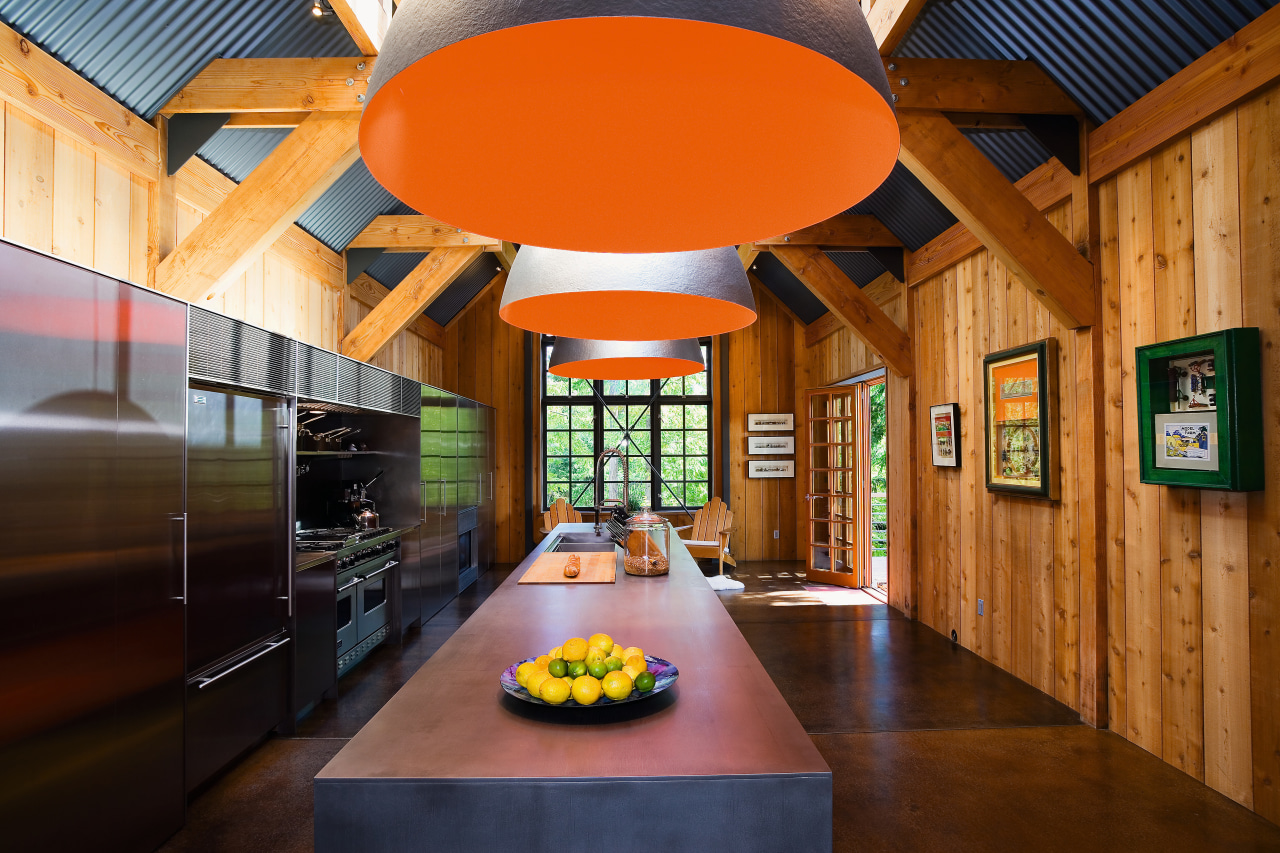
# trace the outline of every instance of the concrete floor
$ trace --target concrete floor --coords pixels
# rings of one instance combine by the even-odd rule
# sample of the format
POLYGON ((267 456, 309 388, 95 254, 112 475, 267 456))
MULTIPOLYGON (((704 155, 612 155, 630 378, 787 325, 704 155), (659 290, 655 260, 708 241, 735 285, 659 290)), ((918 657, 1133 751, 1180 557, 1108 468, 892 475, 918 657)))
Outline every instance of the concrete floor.
MULTIPOLYGON (((883 604, 868 604, 866 595, 805 589, 802 563, 742 563, 735 575, 747 585, 745 591, 718 594, 831 767, 834 781, 834 848, 838 851, 1280 851, 1280 829, 1119 737, 1084 726, 1070 709, 883 604)), ((162 851, 312 851, 311 779, 512 571, 512 565, 495 568, 400 646, 384 646, 340 682, 340 699, 324 703, 300 725, 296 736, 269 740, 189 804, 187 825, 162 851)))

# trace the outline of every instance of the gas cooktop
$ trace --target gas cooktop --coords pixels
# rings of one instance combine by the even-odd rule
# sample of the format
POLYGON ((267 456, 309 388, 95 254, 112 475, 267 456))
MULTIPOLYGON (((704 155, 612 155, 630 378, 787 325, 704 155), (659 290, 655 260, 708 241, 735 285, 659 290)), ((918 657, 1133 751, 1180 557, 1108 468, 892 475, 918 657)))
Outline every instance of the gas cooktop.
POLYGON ((302 552, 336 551, 390 533, 393 529, 388 526, 371 529, 343 528, 322 528, 303 530, 295 532, 296 550, 302 552))

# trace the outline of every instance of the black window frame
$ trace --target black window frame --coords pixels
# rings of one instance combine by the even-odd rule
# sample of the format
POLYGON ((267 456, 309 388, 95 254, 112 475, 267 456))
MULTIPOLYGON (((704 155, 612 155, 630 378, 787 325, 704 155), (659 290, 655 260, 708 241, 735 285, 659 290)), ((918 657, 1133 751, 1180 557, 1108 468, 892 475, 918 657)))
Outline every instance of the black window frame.
MULTIPOLYGON (((605 447, 604 433, 626 431, 617 425, 604 408, 650 406, 648 431, 650 450, 647 458, 654 469, 644 468, 651 495, 674 502, 677 498, 664 486, 658 475, 662 470, 662 406, 705 406, 707 414, 705 430, 682 425, 679 430, 687 436, 682 444, 686 446, 688 432, 706 432, 706 481, 683 478, 670 485, 705 482, 707 498, 714 492, 712 487, 716 442, 714 427, 715 404, 711 338, 700 339, 705 358, 705 395, 681 395, 660 394, 654 398, 655 383, 665 383, 670 380, 639 380, 649 383, 648 391, 643 394, 605 394, 605 380, 590 381, 595 392, 587 395, 549 395, 547 387, 549 353, 556 339, 545 335, 541 340, 541 418, 542 438, 540 444, 542 475, 542 502, 544 511, 549 505, 549 460, 554 457, 548 451, 549 433, 562 431, 548 428, 548 409, 554 406, 592 406, 592 477, 596 458, 605 447)), ((570 474, 570 498, 578 498, 574 505, 579 509, 590 509, 600 497, 603 485, 621 481, 606 476, 603 483, 594 482, 579 494, 573 494, 580 481, 574 481, 570 474)), ((654 509, 658 511, 678 511, 682 509, 678 504, 657 500, 654 509)), ((569 456, 555 454, 554 458, 568 458, 572 469, 573 451, 571 426, 569 456)), ((622 450, 630 457, 640 456, 629 442, 622 450)), ((691 458, 688 452, 679 455, 685 459, 691 458)), ((633 475, 631 479, 633 486, 637 480, 633 475)), ((635 380, 629 380, 628 389, 635 380)), ((701 458, 696 453, 692 458, 701 458)))

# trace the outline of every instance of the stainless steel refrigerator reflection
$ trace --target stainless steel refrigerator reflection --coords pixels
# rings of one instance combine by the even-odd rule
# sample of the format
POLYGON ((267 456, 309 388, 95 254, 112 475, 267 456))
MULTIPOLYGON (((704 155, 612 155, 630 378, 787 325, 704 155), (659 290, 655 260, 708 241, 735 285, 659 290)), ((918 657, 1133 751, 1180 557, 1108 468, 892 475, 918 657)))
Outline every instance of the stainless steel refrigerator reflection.
POLYGON ((186 305, 18 247, 0 243, 0 509, 11 523, 0 561, 0 604, 7 616, 0 628, 0 820, 5 850, 42 851, 84 850, 150 851, 181 827, 184 815, 183 764, 182 452, 186 353, 186 305))
POLYGON ((284 719, 287 713, 288 659, 286 651, 290 569, 287 477, 290 412, 286 400, 193 385, 188 391, 187 490, 188 541, 187 600, 187 788, 192 790, 250 747, 284 719))

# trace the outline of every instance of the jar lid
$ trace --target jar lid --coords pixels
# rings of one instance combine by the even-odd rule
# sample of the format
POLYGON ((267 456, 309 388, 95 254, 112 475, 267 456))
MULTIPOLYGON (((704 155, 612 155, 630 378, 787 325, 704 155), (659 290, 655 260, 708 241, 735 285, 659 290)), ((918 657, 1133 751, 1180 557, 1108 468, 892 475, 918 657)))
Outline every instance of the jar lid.
POLYGON ((628 527, 652 526, 665 524, 665 519, 651 511, 649 507, 645 506, 640 512, 628 519, 627 523, 628 527))

